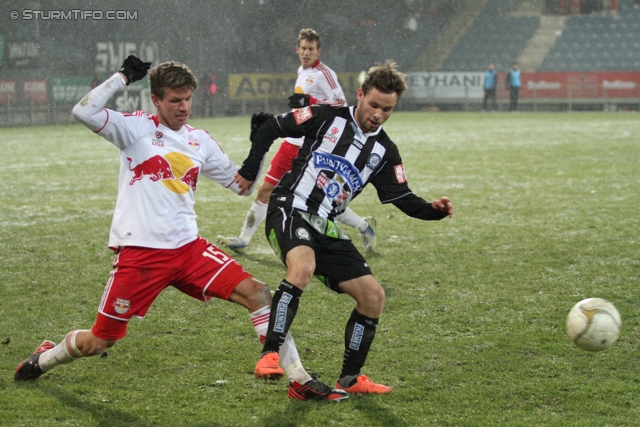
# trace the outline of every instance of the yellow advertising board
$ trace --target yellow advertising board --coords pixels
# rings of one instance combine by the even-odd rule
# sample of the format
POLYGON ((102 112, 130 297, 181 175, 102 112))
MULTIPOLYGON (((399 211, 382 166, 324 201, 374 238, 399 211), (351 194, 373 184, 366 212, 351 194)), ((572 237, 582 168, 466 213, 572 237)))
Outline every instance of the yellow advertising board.
MULTIPOLYGON (((294 73, 268 74, 248 74, 231 74, 228 76, 229 90, 229 99, 237 101, 263 100, 266 98, 275 100, 288 98, 293 93, 297 77, 294 73)), ((358 73, 338 73, 338 79, 346 97, 354 99, 359 86, 358 79, 358 73)))

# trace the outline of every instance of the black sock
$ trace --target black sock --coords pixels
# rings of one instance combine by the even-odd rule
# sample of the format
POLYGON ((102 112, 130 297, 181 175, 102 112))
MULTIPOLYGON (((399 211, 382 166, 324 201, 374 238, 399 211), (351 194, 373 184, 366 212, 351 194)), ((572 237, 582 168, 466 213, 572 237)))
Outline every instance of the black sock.
POLYGON ((345 349, 342 370, 340 376, 341 377, 358 375, 365 363, 370 348, 375 335, 378 322, 377 318, 370 318, 359 313, 354 309, 346 326, 345 333, 345 349))
POLYGON ((275 293, 272 300, 269 322, 266 339, 263 349, 263 353, 270 352, 278 352, 285 339, 290 327, 297 312, 299 301, 303 291, 290 283, 283 279, 275 293))

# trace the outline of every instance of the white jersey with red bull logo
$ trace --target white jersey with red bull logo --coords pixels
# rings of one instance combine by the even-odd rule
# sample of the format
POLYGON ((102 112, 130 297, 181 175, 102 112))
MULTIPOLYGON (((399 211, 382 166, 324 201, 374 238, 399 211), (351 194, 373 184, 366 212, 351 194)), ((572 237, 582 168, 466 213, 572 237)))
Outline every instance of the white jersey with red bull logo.
POLYGON ((109 246, 113 248, 125 246, 136 246, 161 249, 172 249, 180 247, 196 239, 198 234, 194 205, 198 176, 203 175, 234 191, 239 191, 233 177, 238 167, 224 152, 219 145, 206 131, 193 128, 187 125, 175 131, 159 123, 157 116, 138 111, 132 114, 103 109, 108 99, 119 89, 125 86, 124 78, 117 73, 93 90, 75 106, 73 112, 76 118, 96 133, 114 144, 120 151, 120 168, 117 200, 110 233, 109 246))
MULTIPOLYGON (((294 92, 300 94, 306 94, 316 99, 314 104, 326 104, 335 107, 340 107, 347 106, 346 98, 338 81, 336 73, 318 59, 311 67, 304 69, 301 65, 299 68, 294 92)), ((303 145, 304 141, 304 137, 300 138, 292 138, 288 137, 286 141, 299 147, 303 145)))

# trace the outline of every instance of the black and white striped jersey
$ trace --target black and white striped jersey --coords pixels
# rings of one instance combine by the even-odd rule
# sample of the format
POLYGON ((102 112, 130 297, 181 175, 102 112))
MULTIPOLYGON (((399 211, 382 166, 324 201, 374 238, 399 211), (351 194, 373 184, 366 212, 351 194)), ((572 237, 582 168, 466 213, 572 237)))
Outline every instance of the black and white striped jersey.
POLYGON ((298 158, 294 160, 291 171, 285 174, 271 196, 271 201, 277 200, 280 206, 284 204, 301 211, 333 220, 339 214, 343 212, 351 201, 370 183, 375 187, 381 203, 392 203, 409 216, 424 219, 442 219, 447 215, 433 209, 430 203, 417 196, 409 189, 401 157, 397 147, 381 127, 373 133, 363 133, 354 119, 355 106, 338 108, 322 105, 304 108, 281 115, 264 123, 256 133, 250 154, 239 172, 246 179, 255 180, 261 160, 276 138, 305 136, 304 144, 300 149, 298 158))

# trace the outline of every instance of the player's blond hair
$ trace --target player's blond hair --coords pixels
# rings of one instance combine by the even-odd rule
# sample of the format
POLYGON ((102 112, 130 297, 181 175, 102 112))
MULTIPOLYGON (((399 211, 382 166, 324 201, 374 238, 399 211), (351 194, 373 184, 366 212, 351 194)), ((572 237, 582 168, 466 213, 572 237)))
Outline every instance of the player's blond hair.
POLYGON ((406 74, 402 73, 397 69, 397 65, 395 61, 387 60, 382 64, 378 63, 369 69, 363 82, 361 88, 365 95, 373 88, 375 88, 381 92, 389 94, 392 93, 396 93, 399 98, 408 88, 406 81, 406 74))
POLYGON ((318 32, 312 29, 309 28, 303 29, 299 32, 299 35, 297 41, 297 46, 300 46, 300 41, 305 40, 309 42, 317 42, 317 49, 320 49, 321 45, 320 34, 319 36, 318 32))
POLYGON ((160 99, 164 98, 166 88, 179 89, 189 89, 194 92, 197 87, 197 80, 195 76, 185 64, 173 61, 169 61, 160 64, 152 69, 149 74, 149 80, 151 93, 155 95, 160 99))

